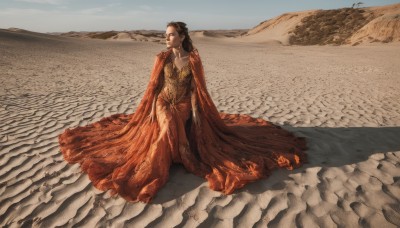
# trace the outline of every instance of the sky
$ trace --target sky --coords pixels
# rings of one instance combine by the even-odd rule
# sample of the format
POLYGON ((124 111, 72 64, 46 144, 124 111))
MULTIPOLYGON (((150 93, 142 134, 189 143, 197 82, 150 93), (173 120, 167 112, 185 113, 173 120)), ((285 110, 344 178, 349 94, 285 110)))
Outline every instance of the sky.
MULTIPOLYGON (((318 9, 334 9, 348 7, 359 1, 343 0, 249 0, 204 0, 198 1, 188 0, 82 0, 0 0, 0 28, 4 29, 13 27, 38 32, 98 31, 103 31, 116 30, 116 31, 145 29, 150 30, 164 30, 167 23, 171 21, 184 21, 190 30, 213 29, 250 29, 264 21, 288 12, 318 9)), ((362 7, 379 6, 400 3, 400 0, 362 0, 362 7)))

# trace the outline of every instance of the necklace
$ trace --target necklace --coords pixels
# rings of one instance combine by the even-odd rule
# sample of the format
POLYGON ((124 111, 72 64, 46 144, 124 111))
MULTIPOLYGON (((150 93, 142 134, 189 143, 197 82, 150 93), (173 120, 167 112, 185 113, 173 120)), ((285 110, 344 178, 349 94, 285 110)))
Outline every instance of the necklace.
POLYGON ((185 66, 189 65, 189 61, 188 60, 184 61, 181 60, 184 59, 185 59, 189 57, 189 55, 179 58, 177 56, 173 56, 173 54, 170 55, 170 60, 174 68, 175 68, 179 71, 181 71, 185 66), (176 63, 176 61, 181 61, 182 63, 182 67, 179 69, 178 65, 176 63))

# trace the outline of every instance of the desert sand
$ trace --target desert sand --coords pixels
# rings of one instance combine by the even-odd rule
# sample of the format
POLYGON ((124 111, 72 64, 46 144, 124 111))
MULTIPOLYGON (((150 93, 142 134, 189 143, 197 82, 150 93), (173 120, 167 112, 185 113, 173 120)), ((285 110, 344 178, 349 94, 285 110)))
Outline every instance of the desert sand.
POLYGON ((54 227, 58 226, 99 227, 400 227, 400 64, 400 46, 398 42, 385 44, 375 43, 357 46, 286 46, 240 41, 228 38, 206 37, 202 33, 192 37, 204 63, 208 89, 218 109, 223 112, 247 114, 265 119, 307 138, 309 163, 293 171, 277 170, 268 178, 252 183, 231 195, 225 196, 218 192, 210 190, 204 180, 189 173, 180 165, 172 165, 169 181, 150 204, 130 203, 94 188, 86 175, 80 172, 79 164, 69 165, 64 161, 58 147, 58 135, 67 128, 85 125, 116 113, 134 113, 147 85, 155 55, 166 47, 160 43, 135 41, 123 42, 70 38, 20 31, 0 30, 0 227, 54 227))

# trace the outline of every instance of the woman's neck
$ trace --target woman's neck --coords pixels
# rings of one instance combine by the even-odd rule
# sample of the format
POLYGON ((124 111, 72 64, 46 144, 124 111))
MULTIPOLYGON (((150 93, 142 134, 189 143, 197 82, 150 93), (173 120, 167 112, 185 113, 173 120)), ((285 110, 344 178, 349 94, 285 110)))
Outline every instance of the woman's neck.
POLYGON ((187 54, 187 53, 184 49, 183 51, 183 47, 182 49, 172 48, 173 53, 176 58, 181 58, 186 56, 187 54))

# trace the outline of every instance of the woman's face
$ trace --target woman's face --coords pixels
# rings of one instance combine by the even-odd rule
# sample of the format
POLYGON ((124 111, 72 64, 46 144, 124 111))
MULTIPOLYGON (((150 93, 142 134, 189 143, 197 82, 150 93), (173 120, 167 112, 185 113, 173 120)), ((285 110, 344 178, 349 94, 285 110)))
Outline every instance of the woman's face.
POLYGON ((179 36, 178 32, 176 30, 173 26, 168 26, 166 30, 166 35, 165 33, 166 38, 166 42, 167 48, 178 48, 181 46, 183 39, 184 41, 184 36, 179 36))

